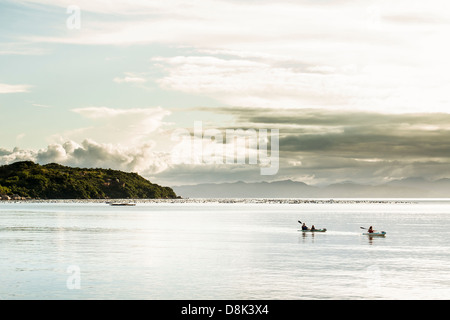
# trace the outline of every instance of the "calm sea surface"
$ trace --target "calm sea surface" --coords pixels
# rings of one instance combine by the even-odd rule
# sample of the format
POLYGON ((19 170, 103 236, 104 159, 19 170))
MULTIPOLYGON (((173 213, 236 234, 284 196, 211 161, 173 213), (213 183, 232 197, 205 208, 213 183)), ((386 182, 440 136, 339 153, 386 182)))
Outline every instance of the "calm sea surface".
POLYGON ((102 203, 0 203, 0 299, 224 299, 425 299, 450 299, 450 201, 420 201, 412 203, 324 203, 320 204, 186 203, 139 203, 134 207, 115 207, 102 203), (307 234, 300 233, 298 220, 329 230, 325 233, 307 234), (385 238, 371 238, 362 235, 361 226, 370 227, 388 232, 385 238))

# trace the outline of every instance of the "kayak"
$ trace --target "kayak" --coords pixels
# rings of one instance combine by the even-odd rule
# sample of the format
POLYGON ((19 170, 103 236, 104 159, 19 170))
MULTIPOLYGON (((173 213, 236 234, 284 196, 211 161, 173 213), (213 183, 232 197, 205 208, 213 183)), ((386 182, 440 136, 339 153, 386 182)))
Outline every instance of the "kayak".
POLYGON ((325 228, 323 229, 319 229, 309 230, 311 229, 305 230, 301 230, 299 231, 306 232, 325 232, 328 230, 325 228))
POLYGON ((363 235, 374 236, 379 236, 383 237, 386 236, 386 232, 382 231, 381 232, 367 233, 363 233, 363 235))

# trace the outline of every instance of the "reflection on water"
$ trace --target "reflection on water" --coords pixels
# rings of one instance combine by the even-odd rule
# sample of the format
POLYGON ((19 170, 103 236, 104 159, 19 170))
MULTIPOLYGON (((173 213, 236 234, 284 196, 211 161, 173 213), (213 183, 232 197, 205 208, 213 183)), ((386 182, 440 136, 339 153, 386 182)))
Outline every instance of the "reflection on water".
POLYGON ((377 241, 378 239, 382 240, 380 239, 385 239, 385 236, 381 236, 365 235, 363 233, 363 236, 367 238, 370 245, 372 245, 374 240, 377 241))
POLYGON ((120 232, 124 229, 114 228, 115 229, 96 227, 92 228, 86 227, 0 227, 0 232, 2 231, 9 232, 7 231, 14 232, 24 232, 28 233, 37 232, 47 233, 60 232, 82 232, 90 233, 113 232, 120 232))
POLYGON ((299 243, 308 243, 306 242, 314 243, 315 233, 313 232, 302 232, 300 229, 301 238, 302 236, 302 241, 299 241, 299 243))

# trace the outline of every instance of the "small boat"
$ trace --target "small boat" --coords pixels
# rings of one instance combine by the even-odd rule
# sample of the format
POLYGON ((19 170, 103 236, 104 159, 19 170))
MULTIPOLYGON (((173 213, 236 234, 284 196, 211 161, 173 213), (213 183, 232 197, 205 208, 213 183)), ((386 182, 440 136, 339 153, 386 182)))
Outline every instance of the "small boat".
POLYGON ((323 229, 319 229, 309 230, 311 229, 305 230, 301 230, 299 231, 306 232, 325 232, 328 230, 325 228, 323 229))
POLYGON ((365 233, 362 234, 364 235, 373 236, 384 237, 386 236, 386 232, 382 231, 381 232, 365 233))
POLYGON ((110 203, 111 206, 134 206, 137 204, 135 203, 110 203))

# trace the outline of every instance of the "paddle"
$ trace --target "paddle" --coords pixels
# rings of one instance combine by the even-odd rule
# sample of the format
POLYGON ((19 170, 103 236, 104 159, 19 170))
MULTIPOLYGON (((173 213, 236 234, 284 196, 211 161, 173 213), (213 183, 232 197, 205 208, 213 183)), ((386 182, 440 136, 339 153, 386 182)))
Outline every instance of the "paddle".
MULTIPOLYGON (((367 229, 369 228, 361 227, 359 228, 362 229, 367 229)), ((377 230, 373 230, 374 233, 378 231, 377 230)), ((386 231, 381 231, 381 233, 385 232, 386 231)))
MULTIPOLYGON (((299 220, 297 221, 301 224, 303 223, 299 220)), ((308 227, 306 230, 310 230, 308 227)), ((302 229, 303 231, 303 227, 302 225, 302 229)))

